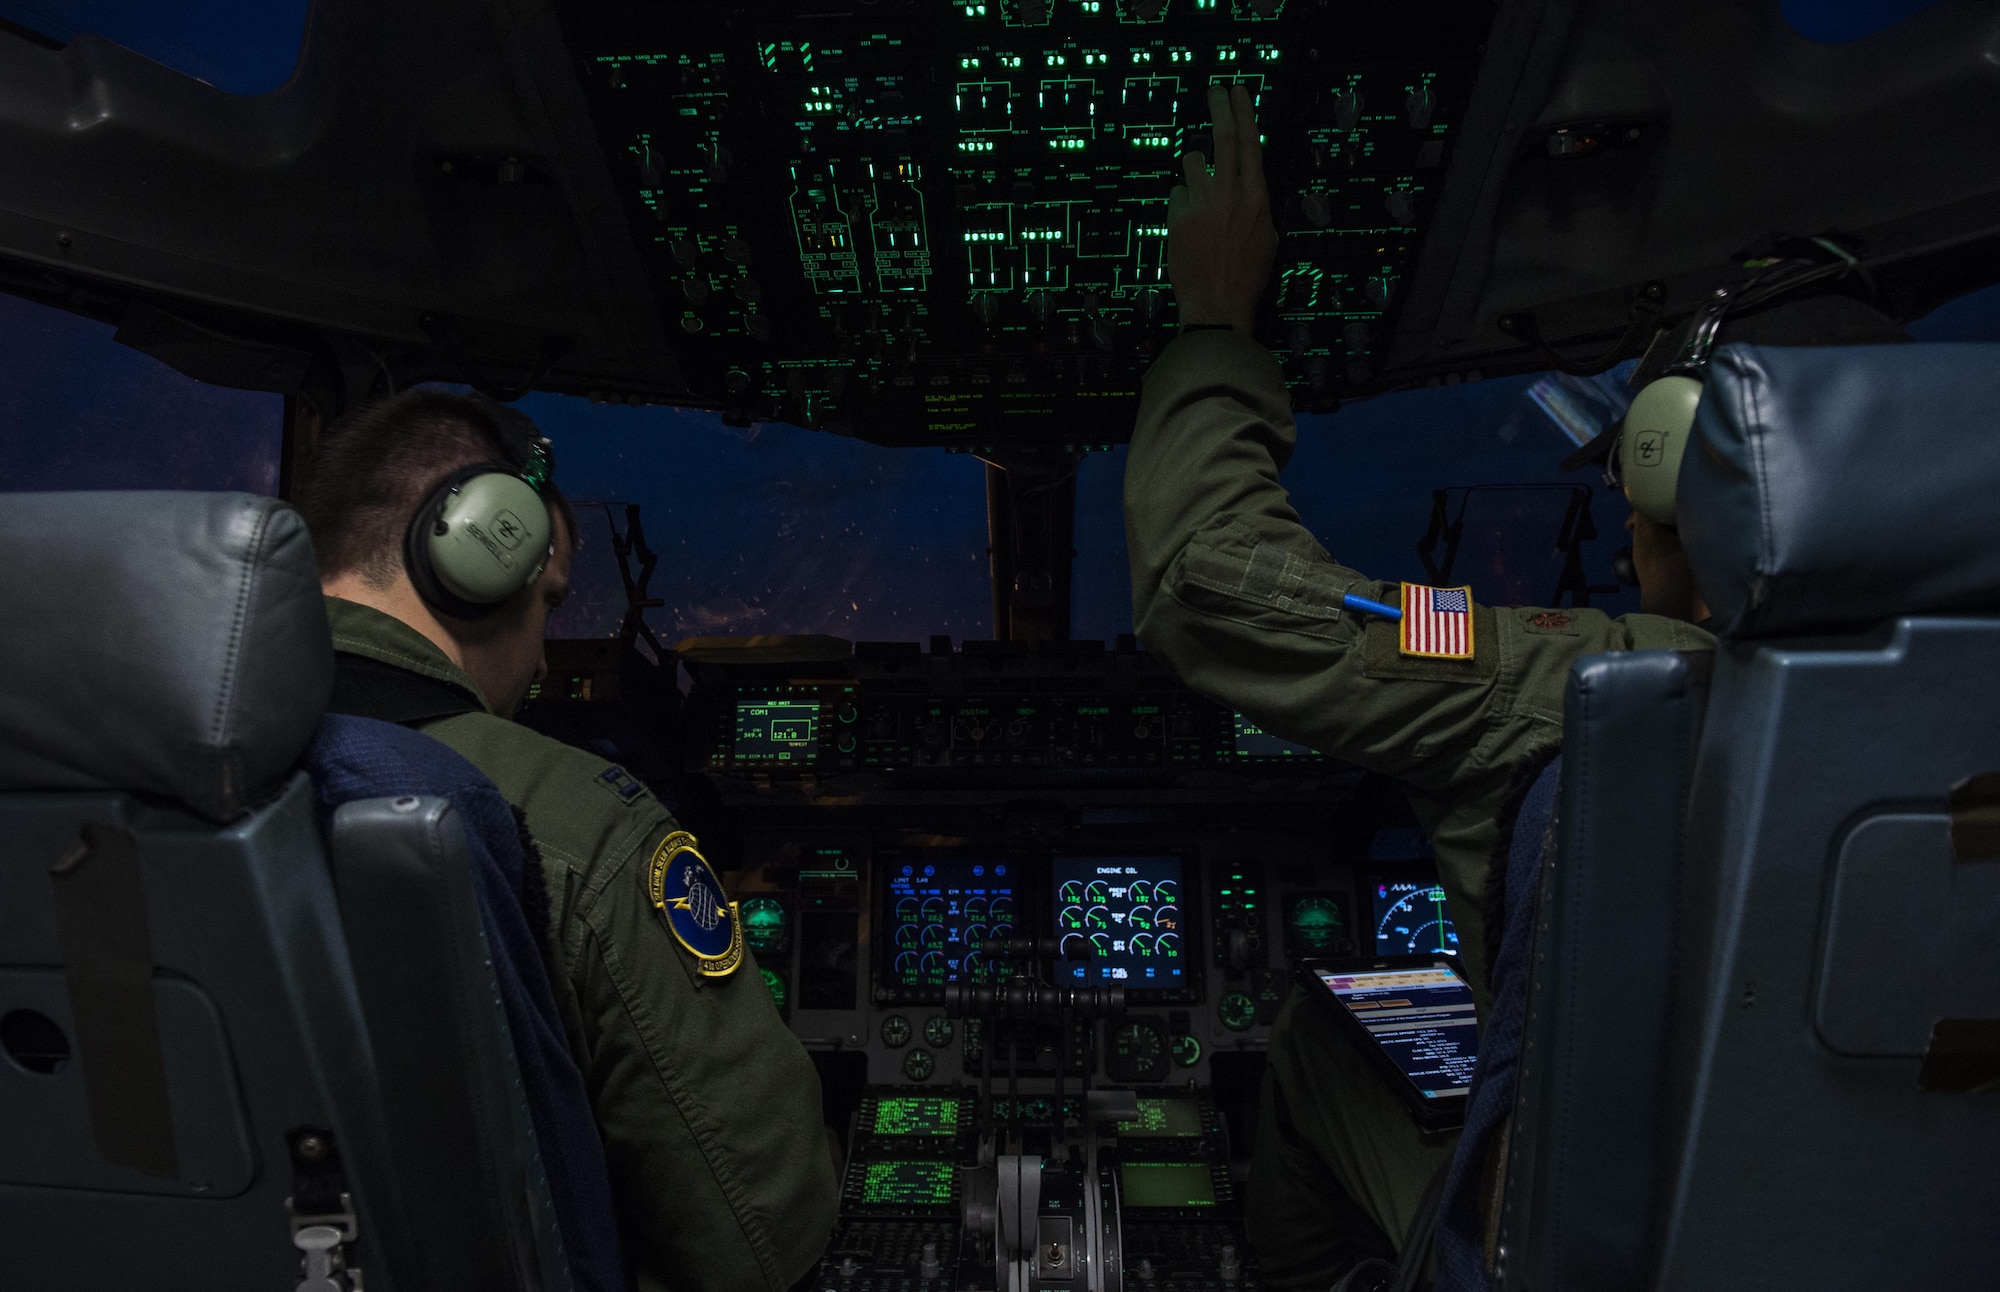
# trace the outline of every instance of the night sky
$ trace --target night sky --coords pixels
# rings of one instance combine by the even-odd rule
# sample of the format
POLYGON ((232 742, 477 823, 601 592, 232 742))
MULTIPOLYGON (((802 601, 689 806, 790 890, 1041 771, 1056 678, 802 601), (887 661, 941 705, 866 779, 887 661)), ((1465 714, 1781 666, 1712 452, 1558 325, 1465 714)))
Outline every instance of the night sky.
MULTIPOLYGON (((892 450, 781 425, 728 429, 714 414, 605 406, 539 393, 521 403, 557 444, 558 477, 573 499, 638 502, 662 564, 652 589, 668 603, 650 621, 663 636, 822 631, 863 641, 991 637, 982 463, 938 450, 892 450)), ((201 385, 111 341, 111 328, 0 294, 0 487, 15 489, 153 488, 274 490, 276 481, 281 399, 201 385)), ((1422 578, 1414 548, 1429 515, 1431 490, 1455 484, 1549 482, 1571 442, 1528 393, 1536 379, 1519 377, 1389 396, 1302 421, 1300 450, 1284 478, 1305 521, 1340 560, 1377 578, 1422 578)), ((261 93, 288 76, 303 26, 304 3, 240 0, 185 6, 118 0, 0 0, 0 15, 63 37, 91 29, 234 93, 261 93)), ((1132 626, 1120 510, 1123 450, 1089 457, 1078 474, 1074 636, 1105 639, 1132 626)), ((623 606, 601 512, 585 509, 575 597, 554 626, 560 636, 600 635, 615 627, 623 606)), ((1784 0, 1784 13, 1805 36, 1831 41, 1856 39, 1927 6, 1929 0, 1784 0)), ((2000 340, 2000 288, 1955 301, 1911 329, 1922 340, 2000 340)), ((1624 504, 1597 490, 1590 579, 1609 583, 1609 554, 1623 543, 1624 504)), ((1541 576, 1547 549, 1515 533, 1504 560, 1541 576)), ((1617 613, 1637 607, 1626 592, 1596 603, 1617 613)), ((1495 570, 1461 567, 1477 590, 1495 570)), ((1521 527, 1553 540, 1553 520, 1521 527)))

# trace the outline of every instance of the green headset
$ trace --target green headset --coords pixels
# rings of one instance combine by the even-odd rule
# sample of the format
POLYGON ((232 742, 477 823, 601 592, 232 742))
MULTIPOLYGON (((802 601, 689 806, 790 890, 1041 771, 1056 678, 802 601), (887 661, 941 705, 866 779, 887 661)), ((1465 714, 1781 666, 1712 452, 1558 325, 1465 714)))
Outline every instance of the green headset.
POLYGON ((404 547, 405 565, 415 588, 429 607, 454 617, 472 619, 491 613, 537 580, 553 555, 553 524, 547 500, 554 469, 552 448, 523 414, 497 405, 493 410, 504 453, 519 463, 481 462, 452 472, 431 492, 410 520, 404 547))
POLYGON ((1612 429, 1604 473, 1606 485, 1624 488, 1634 511, 1664 526, 1677 524, 1676 494, 1681 465, 1692 432, 1706 369, 1726 317, 1734 311, 1755 308, 1811 284, 1848 273, 1857 262, 1833 244, 1817 238, 1814 242, 1842 257, 1836 264, 1796 257, 1756 263, 1747 277, 1715 289, 1677 330, 1664 335, 1664 363, 1649 353, 1633 376, 1644 383, 1618 425, 1612 429))

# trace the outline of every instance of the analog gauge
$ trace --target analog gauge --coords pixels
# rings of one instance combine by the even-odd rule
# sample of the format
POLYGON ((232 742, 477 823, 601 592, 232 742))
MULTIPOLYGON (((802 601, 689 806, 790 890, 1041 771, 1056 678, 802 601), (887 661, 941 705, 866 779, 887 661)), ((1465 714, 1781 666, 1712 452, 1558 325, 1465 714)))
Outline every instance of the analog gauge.
POLYGON ((1166 1079, 1169 1071, 1169 1051, 1167 1034, 1158 1019, 1146 1017, 1128 1018, 1112 1033, 1106 1053, 1105 1070, 1110 1080, 1122 1082, 1158 1082, 1166 1079))
POLYGON ((935 1070, 935 1061, 933 1056, 928 1050, 914 1049, 905 1055, 902 1065, 903 1074, 911 1081, 920 1082, 927 1080, 935 1070))
POLYGON ((1340 906, 1334 898, 1326 896, 1305 896, 1296 900, 1292 907, 1289 924, 1296 945, 1301 949, 1313 951, 1327 951, 1334 948, 1344 934, 1344 922, 1340 906))
POLYGON ((782 902, 772 897, 757 896, 744 899, 741 903, 739 910, 746 943, 754 952, 767 954, 783 950, 788 940, 788 922, 786 910, 782 902))
POLYGON ((947 934, 947 928, 941 924, 933 923, 924 925, 921 935, 921 945, 927 949, 939 949, 945 945, 947 934))
POLYGON ((1246 1031, 1254 1025, 1256 1018, 1256 1003, 1253 998, 1243 992, 1231 992, 1222 996, 1217 1003, 1217 1015, 1225 1027, 1234 1031, 1246 1031))
POLYGON ((1151 916, 1154 927, 1162 932, 1177 931, 1180 927, 1180 919, 1177 905, 1163 904, 1156 907, 1151 916))
POLYGON ((925 952, 920 963, 920 971, 925 981, 934 984, 943 982, 946 969, 945 960, 941 953, 934 951, 925 952))
POLYGON ((1083 934, 1069 933, 1062 938, 1059 948, 1059 957, 1065 960, 1086 960, 1091 954, 1091 944, 1083 934))
POLYGON ((939 923, 943 921, 947 913, 947 904, 943 898, 932 897, 924 901, 921 910, 921 917, 925 923, 939 923))
POLYGON ((897 955, 894 965, 894 974, 898 981, 905 984, 912 984, 919 971, 919 962, 917 954, 913 951, 905 951, 897 955))
POLYGON ((979 950, 990 935, 986 926, 982 923, 976 923, 967 926, 964 932, 964 944, 970 950, 975 951, 979 950))
POLYGON ((1180 955, 1180 939, 1178 935, 1172 933, 1162 932, 1156 936, 1154 946, 1154 954, 1164 958, 1174 958, 1180 955))
POLYGON ((1084 916, 1084 927, 1093 930, 1099 930, 1108 929, 1110 922, 1110 914, 1107 907, 1100 905, 1093 905, 1086 910, 1084 916))
POLYGON ((1084 925, 1084 912, 1082 907, 1077 905, 1065 905, 1059 913, 1058 920, 1059 927, 1070 930, 1081 929, 1084 925))
POLYGON ((1112 951, 1111 938, 1107 933, 1091 933, 1089 937, 1096 956, 1108 956, 1112 951))
POLYGON ((1091 880, 1085 888, 1085 901, 1094 904, 1102 904, 1108 902, 1110 897, 1108 885, 1103 880, 1091 880))
POLYGON ((1046 1122, 1051 1119, 1053 1112, 1053 1103, 1047 1098, 1030 1098, 1020 1102, 1020 1114, 1026 1120, 1036 1122, 1046 1122))
POLYGON ((773 969, 762 969, 761 973, 766 986, 770 993, 777 1009, 783 1016, 787 1003, 787 990, 783 977, 773 969))
POLYGON ((1176 882, 1168 880, 1161 880, 1154 885, 1153 896, 1154 903, 1163 905, 1177 902, 1178 891, 1176 882))
POLYGON ((1191 1067, 1198 1063, 1202 1055, 1203 1048, 1198 1038, 1187 1034, 1176 1034, 1172 1040, 1171 1051, 1174 1062, 1183 1067, 1191 1067))
POLYGON ((912 1026, 906 1017, 899 1014, 893 1014, 884 1018, 880 1025, 879 1034, 883 1043, 891 1049, 899 1049, 908 1044, 912 1038, 913 1032, 912 1026))
POLYGON ((913 923, 907 923, 898 926, 895 934, 894 945, 900 950, 914 950, 919 946, 920 936, 920 931, 917 925, 913 923))
POLYGON ((976 983, 986 981, 990 964, 983 956, 975 952, 970 952, 961 959, 961 974, 968 980, 976 983))
POLYGON ((1142 957, 1151 957, 1155 951, 1155 940, 1154 935, 1143 933, 1133 935, 1128 941, 1127 947, 1132 954, 1142 957))
POLYGON ((997 941, 1009 938, 1012 932, 1012 928, 1010 923, 996 921, 989 930, 988 941, 997 941))
POLYGON ((1441 885, 1405 893, 1382 914, 1376 932, 1378 950, 1411 954, 1458 953, 1458 934, 1447 913, 1444 895, 1441 885))
POLYGON ((1128 887, 1128 896, 1131 901, 1142 904, 1149 904, 1152 900, 1152 885, 1146 880, 1136 880, 1128 887))
POLYGON ((896 909, 896 916, 898 920, 912 922, 918 920, 920 913, 919 902, 913 897, 905 897, 898 902, 896 909))
POLYGON ((971 897, 966 900, 962 908, 964 918, 969 921, 984 921, 987 914, 987 900, 980 897, 971 897))
POLYGON ((993 921, 1010 923, 1014 917, 1014 902, 1011 897, 1003 896, 997 896, 992 900, 990 914, 993 921))
POLYGON ((954 1037, 955 1029, 952 1020, 942 1015, 934 1015, 927 1018, 923 1026, 923 1035, 926 1043, 935 1049, 942 1049, 948 1046, 954 1037))
POLYGON ((1153 928, 1154 913, 1149 906, 1140 905, 1132 908, 1127 914, 1127 922, 1129 927, 1136 930, 1149 930, 1153 928))
POLYGON ((1079 904, 1083 901, 1082 886, 1075 880, 1064 881, 1059 890, 1058 900, 1063 903, 1072 905, 1079 904))

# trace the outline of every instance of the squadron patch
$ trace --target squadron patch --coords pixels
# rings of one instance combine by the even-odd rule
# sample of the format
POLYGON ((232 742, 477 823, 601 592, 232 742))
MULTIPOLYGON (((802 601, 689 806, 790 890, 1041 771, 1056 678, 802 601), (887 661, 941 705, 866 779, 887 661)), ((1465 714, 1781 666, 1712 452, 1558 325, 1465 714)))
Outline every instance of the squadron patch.
POLYGON ((1399 625, 1399 651, 1405 657, 1468 660, 1474 658, 1474 643, 1472 603, 1469 587, 1446 589, 1403 583, 1402 588, 1402 618, 1399 625))
POLYGON ((646 877, 648 897, 660 912, 672 936, 696 959, 698 971, 705 977, 727 977, 742 964, 744 941, 738 904, 727 899, 720 881, 697 847, 697 839, 687 831, 675 831, 662 840, 650 860, 646 877))

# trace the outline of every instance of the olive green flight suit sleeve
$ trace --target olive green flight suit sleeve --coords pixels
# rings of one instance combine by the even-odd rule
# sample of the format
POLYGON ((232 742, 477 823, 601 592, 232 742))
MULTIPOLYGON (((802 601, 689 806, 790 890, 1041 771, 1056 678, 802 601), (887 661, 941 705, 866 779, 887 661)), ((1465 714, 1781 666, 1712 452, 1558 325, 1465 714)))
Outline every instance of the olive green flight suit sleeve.
POLYGON ((1343 592, 1396 604, 1400 585, 1373 581, 1335 561, 1304 527, 1279 479, 1297 438, 1279 366, 1258 342, 1232 331, 1190 332, 1169 345, 1147 376, 1124 483, 1136 631, 1192 688, 1243 712, 1271 732, 1404 782, 1439 854, 1440 876, 1460 934, 1463 966, 1483 1000, 1485 952, 1480 916, 1486 865, 1498 837, 1494 817, 1520 778, 1559 744, 1563 691, 1570 662, 1584 653, 1640 648, 1706 649, 1713 639, 1690 624, 1647 614, 1615 619, 1588 608, 1555 612, 1474 606, 1474 659, 1465 661, 1406 658, 1398 652, 1396 624, 1342 610, 1343 592))
POLYGON ((436 723, 426 729, 478 765, 526 815, 544 862, 563 981, 556 984, 560 1004, 583 1046, 582 1062, 641 1289, 784 1292, 820 1258, 836 1217, 838 1194, 815 1070, 805 1050, 784 1026, 752 956, 727 978, 704 978, 653 907, 645 890, 648 863, 676 823, 664 806, 628 778, 613 784, 604 761, 491 715, 473 714, 436 723))

